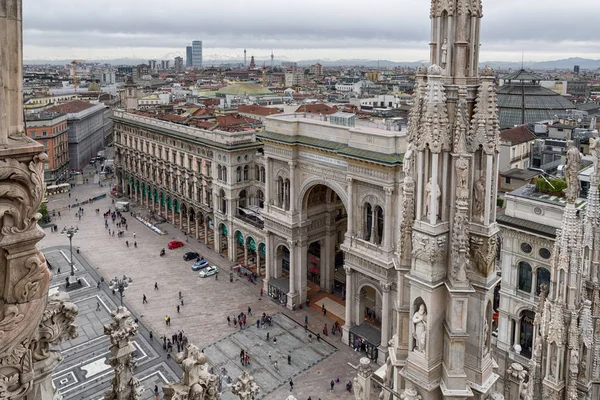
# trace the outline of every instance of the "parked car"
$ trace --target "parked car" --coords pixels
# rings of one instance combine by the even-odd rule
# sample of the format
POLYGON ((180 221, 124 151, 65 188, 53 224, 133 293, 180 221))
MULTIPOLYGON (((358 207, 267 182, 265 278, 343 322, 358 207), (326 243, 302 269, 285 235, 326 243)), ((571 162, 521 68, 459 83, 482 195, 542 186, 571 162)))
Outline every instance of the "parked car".
POLYGON ((200 271, 199 276, 200 277, 202 278, 217 274, 218 273, 218 269, 217 266, 210 266, 200 271))
POLYGON ((183 260, 186 261, 197 259, 201 257, 199 253, 191 251, 190 252, 186 252, 183 256, 183 260))
POLYGON ((192 270, 194 271, 198 271, 209 266, 209 265, 208 261, 204 259, 201 259, 197 261, 192 265, 192 270))
POLYGON ((174 240, 174 241, 169 242, 168 247, 170 249, 175 249, 184 246, 184 244, 183 242, 174 240))

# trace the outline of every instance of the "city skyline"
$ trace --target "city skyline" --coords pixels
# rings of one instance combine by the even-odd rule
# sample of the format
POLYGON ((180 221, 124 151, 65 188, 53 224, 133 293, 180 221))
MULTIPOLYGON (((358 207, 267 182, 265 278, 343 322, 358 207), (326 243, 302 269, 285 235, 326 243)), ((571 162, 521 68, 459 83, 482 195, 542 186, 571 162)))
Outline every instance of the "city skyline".
MULTIPOLYGON (((196 39, 204 41, 204 60, 241 59, 245 48, 259 59, 268 58, 272 49, 278 59, 293 61, 308 59, 365 59, 399 61, 428 60, 429 27, 416 17, 429 12, 429 2, 408 0, 401 4, 387 0, 372 1, 373 18, 364 18, 364 7, 358 7, 358 2, 333 0, 323 4, 308 0, 300 7, 276 8, 267 1, 257 1, 249 11, 242 0, 234 0, 224 18, 213 18, 224 13, 217 5, 183 1, 175 10, 158 1, 143 2, 135 0, 124 2, 107 0, 105 6, 110 13, 86 13, 80 8, 68 7, 66 0, 30 0, 24 4, 24 60, 76 58, 101 59, 125 57, 151 59, 185 56, 185 45, 196 39), (47 9, 62 9, 60 18, 48 18, 47 9), (132 23, 131 14, 137 17, 132 23)), ((589 0, 572 0, 569 10, 556 0, 545 1, 543 10, 540 5, 509 0, 499 3, 484 3, 484 18, 486 22, 482 28, 481 61, 539 61, 573 57, 600 58, 600 40, 594 38, 593 25, 581 20, 581 15, 590 15, 589 0), (569 29, 544 29, 544 23, 569 26, 569 29)))

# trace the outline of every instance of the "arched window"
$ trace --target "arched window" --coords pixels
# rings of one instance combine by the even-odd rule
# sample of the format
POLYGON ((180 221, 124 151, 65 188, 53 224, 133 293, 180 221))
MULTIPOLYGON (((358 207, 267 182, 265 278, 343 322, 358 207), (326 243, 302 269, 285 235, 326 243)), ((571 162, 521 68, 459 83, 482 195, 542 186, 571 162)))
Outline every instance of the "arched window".
POLYGON ((264 206, 264 195, 262 191, 263 190, 258 190, 257 193, 257 198, 258 206, 261 208, 265 207, 264 206))
POLYGON ((227 171, 227 169, 224 165, 222 168, 222 179, 224 182, 228 182, 227 171))
POLYGON ((266 181, 266 174, 265 169, 266 168, 262 167, 260 169, 260 182, 265 183, 266 181))
POLYGON ((377 206, 376 209, 377 225, 377 231, 376 242, 377 244, 381 244, 383 236, 384 221, 383 216, 383 211, 381 207, 377 206))
POLYGON ((284 193, 283 190, 284 185, 282 177, 278 177, 277 182, 277 206, 281 208, 283 204, 284 193))
POLYGON ((521 347, 521 351, 520 355, 525 356, 523 357, 531 358, 533 345, 534 321, 535 315, 534 311, 526 310, 521 313, 520 326, 520 330, 519 343, 521 347))
POLYGON ((248 181, 249 179, 249 168, 247 164, 243 169, 243 179, 244 181, 248 181))
POLYGON ((217 168, 217 174, 218 180, 222 180, 223 175, 222 174, 222 169, 220 165, 218 165, 217 168))
POLYGON ((224 214, 226 214, 227 210, 227 203, 224 190, 221 189, 219 193, 220 203, 220 211, 224 214))
POLYGON ((242 171, 241 167, 238 166, 236 170, 236 182, 241 182, 242 178, 242 171))
POLYGON ((365 210, 365 227, 364 236, 365 240, 370 241, 373 223, 373 212, 372 207, 370 203, 366 203, 364 208, 365 210))
POLYGON ((255 179, 256 181, 260 181, 260 168, 257 164, 254 168, 255 172, 255 179))
POLYGON ((532 269, 529 263, 524 262, 520 262, 518 269, 518 289, 525 292, 530 293, 532 288, 532 269))
POLYGON ((239 194, 239 198, 238 201, 239 207, 245 208, 247 205, 247 194, 246 190, 242 190, 239 194))
POLYGON ((284 196, 285 200, 285 210, 289 210, 290 208, 290 180, 288 179, 286 179, 284 183, 285 192, 284 196))
POLYGON ((536 269, 536 295, 540 295, 540 293, 542 285, 546 285, 546 290, 549 290, 550 286, 550 280, 551 276, 549 271, 546 268, 540 267, 536 269))

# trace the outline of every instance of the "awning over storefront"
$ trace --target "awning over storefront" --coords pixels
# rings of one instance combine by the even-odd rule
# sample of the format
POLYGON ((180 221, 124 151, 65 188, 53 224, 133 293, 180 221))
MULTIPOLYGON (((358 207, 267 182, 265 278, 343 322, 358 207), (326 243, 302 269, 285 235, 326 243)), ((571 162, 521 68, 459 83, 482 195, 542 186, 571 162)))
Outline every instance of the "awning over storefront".
POLYGON ((350 332, 366 340, 373 345, 378 346, 381 344, 381 331, 372 325, 365 322, 360 325, 354 326, 350 328, 350 332))
POLYGON ((284 278, 272 279, 269 281, 269 285, 272 286, 285 293, 289 293, 289 278, 285 277, 284 278))

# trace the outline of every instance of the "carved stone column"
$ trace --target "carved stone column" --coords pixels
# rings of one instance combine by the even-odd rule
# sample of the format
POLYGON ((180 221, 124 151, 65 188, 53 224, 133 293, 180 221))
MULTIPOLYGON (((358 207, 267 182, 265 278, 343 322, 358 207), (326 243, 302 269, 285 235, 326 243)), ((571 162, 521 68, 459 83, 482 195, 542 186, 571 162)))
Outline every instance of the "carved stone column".
POLYGON ((236 382, 232 388, 232 393, 237 396, 241 400, 253 400, 258 394, 260 390, 258 385, 254 381, 253 377, 244 370, 241 376, 237 378, 236 382))
POLYGON ((79 310, 76 305, 70 302, 68 294, 60 292, 55 294, 49 298, 48 305, 43 315, 37 331, 32 340, 32 357, 34 361, 34 389, 24 398, 27 400, 50 400, 55 398, 54 389, 52 383, 52 374, 62 359, 60 352, 49 350, 50 345, 56 345, 65 340, 74 339, 77 335, 77 331, 74 322, 79 310))
POLYGON ((183 376, 182 380, 163 386, 164 400, 187 399, 192 399, 215 400, 219 399, 218 386, 218 377, 208 372, 207 358, 196 346, 189 344, 184 348, 184 351, 177 354, 174 358, 183 370, 183 376))
POLYGON ((114 368, 114 376, 111 380, 111 389, 105 393, 105 400, 136 400, 141 399, 143 388, 138 380, 134 377, 133 373, 136 363, 133 354, 135 350, 131 343, 131 339, 138 333, 138 326, 133 320, 129 311, 124 307, 118 307, 116 311, 111 314, 114 321, 104 326, 104 333, 110 337, 111 344, 110 349, 111 357, 108 362, 114 368))
POLYGON ((22 0, 1 0, 0 5, 0 249, 0 339, 0 398, 8 400, 25 398, 35 384, 35 362, 34 353, 37 349, 35 339, 46 308, 50 276, 43 254, 35 247, 45 234, 36 224, 41 216, 38 212, 44 193, 43 164, 47 157, 42 146, 24 135, 22 100, 22 0))

